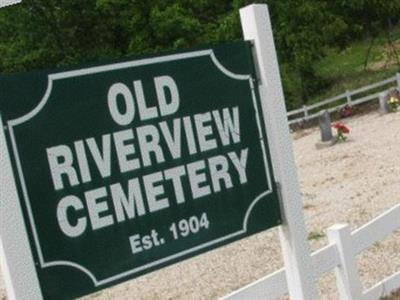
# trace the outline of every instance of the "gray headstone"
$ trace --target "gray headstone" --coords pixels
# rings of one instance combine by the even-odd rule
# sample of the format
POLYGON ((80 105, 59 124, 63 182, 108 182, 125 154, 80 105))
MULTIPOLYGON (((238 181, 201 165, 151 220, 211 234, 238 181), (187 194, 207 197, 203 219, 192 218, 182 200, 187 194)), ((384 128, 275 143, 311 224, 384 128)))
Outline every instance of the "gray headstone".
POLYGON ((387 101, 388 101, 388 95, 385 93, 380 93, 379 96, 379 100, 380 110, 379 110, 381 114, 385 114, 390 112, 389 105, 387 101))
POLYGON ((319 117, 319 125, 321 133, 321 138, 322 142, 327 142, 332 140, 333 136, 332 134, 331 121, 329 113, 327 110, 323 110, 325 111, 321 111, 319 117))

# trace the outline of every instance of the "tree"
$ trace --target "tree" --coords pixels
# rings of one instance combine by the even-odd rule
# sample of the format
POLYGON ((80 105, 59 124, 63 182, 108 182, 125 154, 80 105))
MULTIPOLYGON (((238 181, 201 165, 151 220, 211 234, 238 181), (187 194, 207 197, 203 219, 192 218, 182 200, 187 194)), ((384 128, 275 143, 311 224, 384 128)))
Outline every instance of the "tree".
POLYGON ((133 54, 154 52, 162 50, 189 47, 212 41, 226 40, 240 34, 238 29, 231 30, 227 27, 232 23, 238 23, 231 13, 235 2, 225 0, 217 1, 206 0, 196 1, 185 1, 139 0, 135 1, 125 0, 28 0, 17 6, 7 8, 0 11, 0 23, 2 30, 0 34, 0 71, 5 72, 22 71, 37 68, 48 68, 68 65, 95 60, 117 58, 133 54))
POLYGON ((286 94, 292 101, 288 104, 289 108, 302 104, 306 104, 309 98, 321 88, 324 84, 323 80, 316 76, 314 67, 316 63, 324 57, 326 48, 334 44, 347 28, 342 18, 329 10, 329 1, 312 1, 294 0, 282 1, 276 0, 271 3, 272 20, 275 25, 274 31, 281 63, 283 63, 282 73, 286 94))
MULTIPOLYGON (((0 72, 4 73, 71 65, 105 59, 115 59, 136 54, 150 53, 162 50, 179 49, 218 42, 237 40, 241 39, 241 30, 238 9, 254 1, 244 0, 174 0, 168 1, 154 0, 28 0, 19 5, 0 10, 0 72)), ((325 81, 317 76, 314 67, 316 63, 324 57, 326 48, 334 46, 342 47, 367 27, 367 16, 372 15, 383 26, 383 20, 392 12, 390 20, 394 20, 393 12, 397 13, 400 0, 385 1, 381 0, 348 0, 344 1, 316 0, 268 0, 288 107, 292 108, 307 103, 308 99, 324 86, 325 81)))
POLYGON ((388 1, 376 0, 347 0, 345 1, 332 1, 333 9, 342 13, 343 17, 349 25, 349 29, 348 33, 352 39, 363 34, 365 39, 369 39, 370 43, 365 56, 364 69, 366 69, 369 61, 371 50, 378 35, 381 30, 385 31, 389 50, 388 59, 392 56, 396 59, 399 67, 400 67, 400 58, 392 39, 391 34, 394 22, 398 22, 400 13, 400 0, 392 0, 388 1))

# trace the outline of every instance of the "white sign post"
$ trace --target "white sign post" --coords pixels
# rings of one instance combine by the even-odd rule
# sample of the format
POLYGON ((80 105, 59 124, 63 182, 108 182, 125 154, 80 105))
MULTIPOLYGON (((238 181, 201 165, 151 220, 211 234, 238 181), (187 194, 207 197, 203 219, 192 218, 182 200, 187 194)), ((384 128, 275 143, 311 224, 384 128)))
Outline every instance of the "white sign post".
POLYGON ((15 4, 22 2, 22 0, 0 0, 0 8, 3 7, 15 4))
POLYGON ((22 211, 18 197, 17 188, 14 180, 9 153, 7 147, 3 124, 1 116, 0 117, 0 218, 0 262, 8 296, 10 300, 23 299, 27 299, 38 300, 42 298, 30 248, 22 215, 22 211))
MULTIPOLYGON (((291 298, 297 300, 311 300, 316 298, 312 265, 304 220, 299 186, 288 127, 279 71, 267 6, 263 5, 251 5, 243 8, 240 12, 245 39, 253 41, 255 49, 256 66, 259 71, 259 78, 258 85, 262 103, 262 107, 271 153, 275 177, 281 188, 283 219, 283 224, 280 228, 280 234, 285 264, 288 287, 291 298)), ((30 299, 35 300, 44 298, 40 288, 32 254, 22 216, 22 211, 18 197, 17 187, 13 175, 12 166, 6 140, 5 129, 0 118, 0 209, 0 255, 5 276, 7 291, 10 299, 30 299)), ((10 135, 12 145, 15 149, 16 141, 14 135, 10 135)), ((21 162, 16 160, 16 167, 21 175, 21 162)), ((56 266, 58 261, 47 263, 44 267, 56 266)), ((5 3, 18 2, 9 0, 0 2, 0 6, 5 3)), ((30 209, 26 209, 28 215, 33 213, 30 209)), ((255 296, 245 299, 260 299, 255 296)), ((35 230, 32 238, 37 239, 35 230)), ((26 201, 26 206, 31 205, 26 201)), ((266 290, 265 297, 269 294, 266 290)), ((26 192, 22 187, 22 193, 26 192)), ((13 127, 9 126, 8 131, 13 127)))
MULTIPOLYGON (((291 299, 302 299, 307 300, 316 298, 316 293, 311 259, 303 213, 302 202, 289 131, 279 69, 267 4, 253 4, 240 9, 240 15, 244 38, 253 42, 255 48, 256 66, 259 72, 259 88, 270 147, 276 180, 281 184, 282 207, 284 222, 279 230, 284 259, 288 287, 291 299)), ((265 291, 265 297, 269 292, 265 291)))

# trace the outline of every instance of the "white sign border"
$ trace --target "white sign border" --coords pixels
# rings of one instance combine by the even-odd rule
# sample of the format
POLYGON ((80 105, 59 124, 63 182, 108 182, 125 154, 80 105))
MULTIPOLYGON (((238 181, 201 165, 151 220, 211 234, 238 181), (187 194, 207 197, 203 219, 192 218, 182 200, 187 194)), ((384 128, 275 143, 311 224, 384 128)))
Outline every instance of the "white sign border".
POLYGON ((103 285, 169 261, 232 238, 247 232, 247 225, 250 214, 257 202, 265 196, 273 192, 270 172, 267 159, 266 147, 262 132, 262 125, 256 97, 254 84, 251 75, 235 74, 226 69, 217 59, 212 49, 196 51, 180 54, 175 54, 120 63, 113 64, 51 74, 48 75, 48 86, 45 95, 36 107, 31 111, 25 115, 19 118, 11 120, 7 123, 9 130, 11 139, 12 147, 16 161, 18 176, 21 183, 24 200, 28 211, 30 226, 32 230, 35 244, 39 259, 39 263, 42 268, 58 266, 67 266, 75 268, 86 274, 92 281, 95 287, 103 285), (81 76, 134 67, 185 59, 198 57, 209 56, 214 64, 222 73, 231 78, 238 80, 248 80, 251 89, 253 102, 261 146, 263 153, 263 158, 269 189, 265 191, 256 197, 249 206, 246 212, 242 230, 236 232, 183 251, 116 275, 104 279, 98 280, 92 272, 78 263, 67 261, 58 261, 46 262, 44 259, 35 225, 35 223, 23 174, 16 141, 13 128, 31 119, 39 113, 46 104, 50 96, 53 84, 55 80, 81 76))

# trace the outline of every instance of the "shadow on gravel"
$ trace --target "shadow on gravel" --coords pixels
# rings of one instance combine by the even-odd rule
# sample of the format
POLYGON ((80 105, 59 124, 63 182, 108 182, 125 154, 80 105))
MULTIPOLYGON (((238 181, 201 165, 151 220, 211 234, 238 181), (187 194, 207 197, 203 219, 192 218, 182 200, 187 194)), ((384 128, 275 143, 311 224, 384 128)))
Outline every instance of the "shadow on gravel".
POLYGON ((400 289, 396 292, 395 292, 390 296, 382 298, 381 300, 400 300, 400 289))

